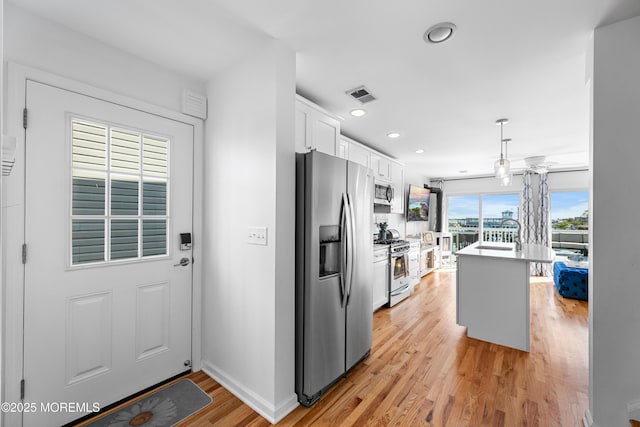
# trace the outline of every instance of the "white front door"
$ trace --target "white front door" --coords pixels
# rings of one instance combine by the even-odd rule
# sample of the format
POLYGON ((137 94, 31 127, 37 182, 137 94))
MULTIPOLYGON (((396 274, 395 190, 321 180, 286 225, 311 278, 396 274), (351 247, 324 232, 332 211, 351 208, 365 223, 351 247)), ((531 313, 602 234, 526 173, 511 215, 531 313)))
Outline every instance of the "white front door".
POLYGON ((34 403, 37 410, 26 412, 23 418, 25 426, 57 426, 83 416, 98 406, 102 407, 189 369, 191 356, 192 253, 189 245, 181 247, 180 234, 192 232, 193 126, 40 83, 29 81, 27 87, 28 126, 26 130, 26 200, 25 237, 26 247, 24 315, 24 403, 34 403))

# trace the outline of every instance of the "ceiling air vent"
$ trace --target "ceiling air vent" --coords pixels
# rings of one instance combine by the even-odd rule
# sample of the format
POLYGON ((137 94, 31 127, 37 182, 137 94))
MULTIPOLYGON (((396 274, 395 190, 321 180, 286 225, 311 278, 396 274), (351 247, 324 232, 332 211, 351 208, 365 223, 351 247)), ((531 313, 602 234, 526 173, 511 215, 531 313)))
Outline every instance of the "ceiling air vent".
POLYGON ((207 119, 207 97, 201 94, 195 93, 185 89, 182 95, 182 113, 203 119, 207 119))
POLYGON ((350 96, 362 103, 367 103, 372 101, 376 99, 369 91, 366 87, 362 86, 353 89, 345 92, 350 96))

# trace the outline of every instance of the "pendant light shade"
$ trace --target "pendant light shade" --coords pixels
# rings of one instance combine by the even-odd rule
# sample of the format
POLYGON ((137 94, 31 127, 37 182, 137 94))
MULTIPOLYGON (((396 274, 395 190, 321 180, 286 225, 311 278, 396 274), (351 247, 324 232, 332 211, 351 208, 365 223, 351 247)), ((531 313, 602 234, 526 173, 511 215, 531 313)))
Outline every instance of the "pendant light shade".
POLYGON ((502 157, 494 162, 494 169, 496 178, 501 178, 509 174, 510 168, 510 163, 507 159, 502 157))
POLYGON ((499 178, 500 182, 500 186, 507 186, 511 185, 513 176, 510 172, 503 176, 504 177, 499 178))
POLYGON ((508 153, 507 145, 512 139, 507 138, 501 140, 504 144, 505 151, 504 152, 504 160, 507 165, 502 175, 498 177, 497 172, 496 175, 500 181, 500 186, 507 186, 511 185, 513 175, 511 171, 509 165, 509 161, 505 158, 507 158, 507 151, 508 153))
POLYGON ((496 124, 500 126, 500 155, 499 159, 495 161, 494 166, 494 172, 496 178, 501 179, 510 174, 510 163, 506 155, 506 144, 511 140, 503 138, 503 128, 504 124, 508 123, 508 119, 505 118, 496 120, 496 124), (505 145, 505 154, 503 154, 503 142, 505 145))

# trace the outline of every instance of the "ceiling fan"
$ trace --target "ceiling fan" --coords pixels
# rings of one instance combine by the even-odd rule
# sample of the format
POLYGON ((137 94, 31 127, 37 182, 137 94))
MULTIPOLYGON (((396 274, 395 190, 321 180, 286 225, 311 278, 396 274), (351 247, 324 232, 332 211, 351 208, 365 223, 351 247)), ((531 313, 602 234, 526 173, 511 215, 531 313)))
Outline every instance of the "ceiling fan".
POLYGON ((526 166, 525 170, 528 170, 540 174, 547 173, 552 166, 559 164, 559 162, 546 161, 546 156, 530 156, 532 157, 523 158, 526 166))

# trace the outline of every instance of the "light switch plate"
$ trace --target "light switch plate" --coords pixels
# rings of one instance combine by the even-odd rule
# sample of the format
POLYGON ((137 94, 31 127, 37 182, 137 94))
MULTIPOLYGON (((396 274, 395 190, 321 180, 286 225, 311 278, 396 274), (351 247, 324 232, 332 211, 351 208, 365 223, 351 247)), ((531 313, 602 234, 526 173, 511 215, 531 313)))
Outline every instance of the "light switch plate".
POLYGON ((256 245, 267 245, 267 227, 262 227, 252 226, 248 228, 248 243, 256 245))

